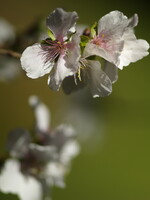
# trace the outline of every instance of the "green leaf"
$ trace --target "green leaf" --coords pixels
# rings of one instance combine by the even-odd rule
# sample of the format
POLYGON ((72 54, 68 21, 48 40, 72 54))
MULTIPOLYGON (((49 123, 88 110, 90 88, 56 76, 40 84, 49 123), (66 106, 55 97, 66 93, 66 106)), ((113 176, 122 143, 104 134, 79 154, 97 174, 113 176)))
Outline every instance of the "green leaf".
POLYGON ((47 33, 48 35, 53 41, 57 39, 55 37, 51 30, 48 29, 47 33))
POLYGON ((80 45, 83 47, 85 47, 89 41, 91 39, 87 36, 81 35, 80 38, 81 36, 81 40, 80 45))
POLYGON ((97 26, 97 22, 95 22, 91 28, 91 36, 94 37, 96 36, 94 35, 98 34, 96 32, 97 26))

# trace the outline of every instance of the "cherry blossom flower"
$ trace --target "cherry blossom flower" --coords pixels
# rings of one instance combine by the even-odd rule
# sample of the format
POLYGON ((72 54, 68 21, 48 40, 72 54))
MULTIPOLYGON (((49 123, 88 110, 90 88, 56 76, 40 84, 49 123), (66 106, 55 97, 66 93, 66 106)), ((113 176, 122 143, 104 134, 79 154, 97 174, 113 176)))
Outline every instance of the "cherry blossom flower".
MULTIPOLYGON (((67 172, 69 172, 71 164, 71 160, 79 154, 80 148, 78 143, 76 140, 76 133, 72 126, 64 124, 60 124, 59 126, 54 129, 51 128, 50 123, 50 112, 48 108, 38 97, 34 95, 29 97, 29 104, 33 109, 35 117, 35 128, 34 135, 35 133, 34 141, 31 136, 30 132, 26 130, 21 128, 17 128, 11 131, 8 135, 7 149, 11 157, 17 161, 13 162, 16 168, 12 168, 11 174, 14 169, 14 174, 17 173, 16 176, 20 181, 20 176, 21 177, 25 177, 25 173, 30 179, 34 178, 39 184, 42 189, 42 196, 47 197, 49 194, 49 190, 54 186, 65 187, 65 183, 64 179, 67 172), (15 171, 17 167, 17 172, 15 171)), ((18 183, 18 181, 15 186, 9 183, 9 191, 13 191, 19 195, 20 195, 19 191, 15 188, 18 183)), ((7 182, 7 177, 4 175, 3 180, 7 182)), ((25 191, 23 185, 22 194, 24 190, 25 191)), ((23 181, 19 184, 24 184, 23 181)), ((39 196, 39 200, 41 199, 39 196)), ((22 179, 26 178, 21 178, 22 179)))
POLYGON ((138 17, 136 13, 132 18, 128 19, 124 14, 118 11, 112 11, 106 15, 101 18, 98 23, 97 35, 95 34, 85 48, 84 55, 84 56, 88 57, 86 56, 96 55, 101 57, 117 66, 118 68, 123 69, 124 66, 128 66, 130 63, 138 61, 138 60, 143 58, 143 57, 148 55, 149 44, 144 40, 140 39, 137 39, 134 33, 134 27, 137 26, 138 22, 138 17))
POLYGON ((78 16, 76 12, 65 12, 62 8, 57 8, 48 16, 46 20, 46 24, 49 30, 51 38, 48 38, 41 43, 37 43, 33 45, 26 48, 22 55, 21 60, 22 67, 26 72, 28 77, 33 78, 38 78, 48 73, 51 73, 48 79, 48 83, 51 89, 58 90, 64 78, 73 74, 76 73, 78 66, 78 62, 80 54, 80 46, 79 48, 80 39, 78 35, 72 33, 75 33, 75 26, 78 16), (52 68, 54 70, 51 72, 52 68))

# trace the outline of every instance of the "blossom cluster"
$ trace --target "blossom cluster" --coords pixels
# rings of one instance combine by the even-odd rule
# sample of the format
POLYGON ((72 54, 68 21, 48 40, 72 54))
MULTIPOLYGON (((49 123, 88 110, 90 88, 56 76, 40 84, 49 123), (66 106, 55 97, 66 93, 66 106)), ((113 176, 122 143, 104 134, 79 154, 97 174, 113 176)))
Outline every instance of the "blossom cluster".
POLYGON ((82 86, 88 85, 91 91, 92 97, 103 97, 109 95, 112 91, 112 84, 118 79, 118 68, 122 70, 124 66, 128 66, 129 64, 137 61, 148 55, 149 44, 144 39, 137 39, 134 33, 134 28, 138 23, 138 15, 136 14, 132 17, 128 19, 122 12, 116 10, 109 13, 104 16, 96 23, 91 28, 87 27, 81 32, 76 24, 79 15, 75 12, 67 12, 60 8, 57 8, 47 17, 46 22, 48 29, 48 37, 40 42, 26 48, 21 57, 21 63, 22 67, 26 72, 27 76, 33 79, 43 76, 49 73, 48 82, 49 87, 53 90, 59 90, 60 86, 63 85, 64 91, 71 91, 82 86), (75 86, 73 88, 67 81, 67 84, 63 84, 68 77, 73 77, 75 86))
POLYGON ((72 126, 64 124, 60 125, 54 129, 51 128, 50 123, 50 114, 49 110, 45 104, 41 102, 37 96, 31 96, 29 99, 29 104, 33 109, 35 116, 35 123, 34 136, 33 138, 29 131, 22 128, 18 128, 11 131, 8 136, 7 148, 9 152, 10 156, 5 162, 0 175, 0 190, 5 193, 12 192, 10 193, 18 194, 21 200, 33 200, 50 199, 50 192, 53 186, 61 187, 65 187, 65 183, 64 181, 65 175, 69 172, 72 159, 79 154, 80 147, 76 139, 76 133, 72 126))

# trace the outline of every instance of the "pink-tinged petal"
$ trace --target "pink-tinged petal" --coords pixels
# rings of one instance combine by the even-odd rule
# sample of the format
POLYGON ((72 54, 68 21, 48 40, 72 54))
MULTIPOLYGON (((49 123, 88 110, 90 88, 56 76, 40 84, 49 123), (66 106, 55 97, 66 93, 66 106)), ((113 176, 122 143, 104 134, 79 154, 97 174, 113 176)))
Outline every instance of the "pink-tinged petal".
POLYGON ((124 14, 118 11, 112 11, 100 19, 98 23, 98 35, 93 38, 87 45, 85 48, 84 52, 84 56, 87 57, 92 55, 96 55, 101 57, 114 64, 118 61, 118 57, 123 48, 124 42, 122 38, 122 36, 128 24, 128 20, 126 16, 122 15, 124 14))
POLYGON ((118 80, 118 68, 113 64, 107 61, 105 61, 104 67, 103 71, 104 69, 104 71, 107 75, 113 84, 114 83, 118 80))
POLYGON ((114 36, 120 37, 121 36, 123 32, 125 27, 126 27, 128 23, 128 19, 122 12, 116 11, 112 11, 101 18, 98 23, 98 34, 102 32, 103 31, 107 33, 109 33, 114 36))
POLYGON ((54 34, 58 40, 62 40, 67 34, 75 31, 74 27, 77 19, 78 19, 78 16, 76 12, 66 12, 62 9, 60 8, 58 8, 52 12, 47 18, 46 23, 48 27, 54 34))
POLYGON ((108 44, 106 44, 110 46, 108 48, 104 48, 98 45, 94 44, 91 42, 89 42, 86 46, 84 50, 83 55, 85 58, 90 56, 95 55, 99 56, 112 63, 116 64, 118 60, 119 54, 120 56, 120 51, 122 50, 124 42, 123 40, 122 40, 117 43, 108 44))
POLYGON ((53 62, 45 62, 45 58, 43 52, 43 51, 40 44, 34 44, 34 45, 27 47, 24 51, 21 57, 21 63, 22 67, 26 72, 27 76, 34 79, 37 78, 38 78, 50 72, 54 64, 53 62))
POLYGON ((87 72, 87 80, 91 90, 92 95, 94 98, 97 97, 101 97, 108 96, 112 91, 112 85, 111 81, 104 71, 102 70, 99 62, 97 61, 91 61, 93 60, 87 62, 86 74, 87 72))
POLYGON ((148 45, 147 41, 140 39, 137 40, 133 32, 129 31, 124 34, 124 42, 125 40, 123 51, 122 51, 117 64, 116 66, 121 69, 123 69, 123 66, 128 66, 130 63, 135 62, 141 59, 149 54, 148 50, 149 48, 149 43, 148 45))

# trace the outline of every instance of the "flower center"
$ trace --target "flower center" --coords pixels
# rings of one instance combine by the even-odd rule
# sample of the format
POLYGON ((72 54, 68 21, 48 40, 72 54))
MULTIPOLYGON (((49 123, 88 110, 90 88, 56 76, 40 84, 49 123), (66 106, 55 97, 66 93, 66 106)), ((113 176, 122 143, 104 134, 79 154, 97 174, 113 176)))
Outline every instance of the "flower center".
POLYGON ((111 40, 104 34, 102 33, 98 34, 100 35, 95 36, 91 42, 96 45, 100 46, 100 47, 108 50, 110 47, 109 41, 111 40))
POLYGON ((64 43, 65 42, 61 42, 57 40, 51 41, 53 40, 47 39, 44 41, 45 42, 41 44, 41 48, 42 50, 41 52, 43 56, 44 60, 45 63, 49 62, 53 62, 54 60, 58 58, 58 57, 61 53, 66 47, 64 43))

